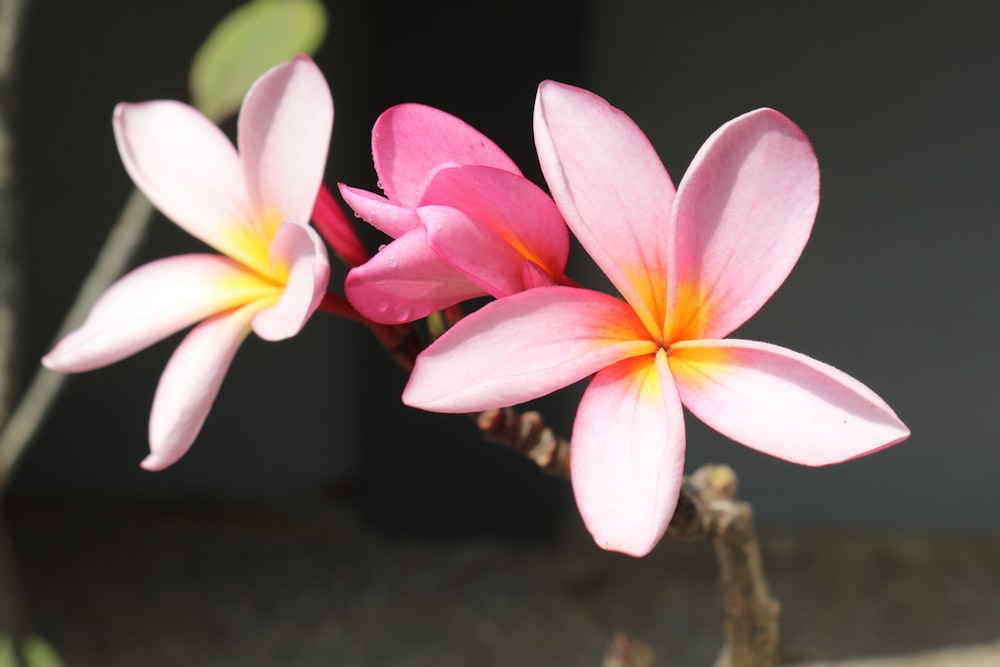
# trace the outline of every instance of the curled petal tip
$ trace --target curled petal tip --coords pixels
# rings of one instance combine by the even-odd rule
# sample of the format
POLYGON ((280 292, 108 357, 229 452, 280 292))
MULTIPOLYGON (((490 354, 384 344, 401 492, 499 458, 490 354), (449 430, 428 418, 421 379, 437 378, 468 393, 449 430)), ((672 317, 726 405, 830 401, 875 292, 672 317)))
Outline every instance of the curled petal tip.
POLYGON ((140 463, 140 467, 147 471, 154 472, 160 471, 168 467, 174 463, 176 459, 172 460, 152 452, 140 463))

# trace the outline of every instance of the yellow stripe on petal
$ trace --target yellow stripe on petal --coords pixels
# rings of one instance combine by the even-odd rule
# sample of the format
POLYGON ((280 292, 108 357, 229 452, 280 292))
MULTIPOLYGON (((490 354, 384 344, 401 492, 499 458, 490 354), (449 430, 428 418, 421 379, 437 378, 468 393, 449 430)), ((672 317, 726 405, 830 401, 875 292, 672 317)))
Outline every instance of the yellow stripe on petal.
POLYGON ((272 305, 279 300, 284 291, 284 285, 271 280, 253 271, 245 271, 225 278, 218 281, 217 287, 221 293, 225 294, 228 307, 236 307, 256 302, 266 302, 266 305, 272 305))
POLYGON ((665 339, 668 344, 680 341, 702 339, 710 319, 711 313, 707 301, 707 294, 696 281, 678 284, 674 307, 671 319, 665 326, 665 339))
POLYGON ((637 293, 642 302, 637 304, 629 301, 649 333, 656 340, 662 342, 664 333, 662 325, 665 319, 666 307, 666 288, 667 280, 664 272, 652 271, 645 265, 641 265, 635 268, 622 267, 626 278, 637 293))
POLYGON ((668 359, 670 370, 679 383, 696 386, 708 382, 713 382, 723 373, 730 364, 734 353, 730 350, 722 347, 690 346, 678 345, 670 348, 668 359))
POLYGON ((273 266, 270 257, 270 245, 281 222, 280 215, 276 214, 269 214, 249 225, 232 224, 228 227, 225 234, 227 243, 226 254, 253 271, 270 280, 282 285, 286 284, 288 277, 288 267, 284 265, 273 266))
POLYGON ((648 354, 631 358, 620 363, 627 374, 631 377, 631 381, 637 393, 643 401, 653 405, 663 405, 663 387, 657 367, 657 358, 667 353, 661 349, 655 354, 648 354))

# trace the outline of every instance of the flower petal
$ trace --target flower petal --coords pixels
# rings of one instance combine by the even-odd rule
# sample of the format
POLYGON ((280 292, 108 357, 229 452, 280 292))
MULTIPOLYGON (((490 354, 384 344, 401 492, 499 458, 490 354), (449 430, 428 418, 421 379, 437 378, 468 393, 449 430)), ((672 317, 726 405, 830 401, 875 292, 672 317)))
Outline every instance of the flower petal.
POLYGON ((184 230, 221 252, 252 265, 254 260, 244 260, 245 251, 237 238, 256 229, 253 208, 246 194, 241 165, 236 150, 221 130, 199 112, 188 105, 172 101, 153 101, 137 104, 120 104, 115 108, 113 123, 118 148, 125 168, 137 186, 161 212, 184 230))
POLYGON ((800 129, 784 116, 771 109, 756 110, 726 123, 706 141, 682 180, 675 200, 676 256, 678 303, 672 318, 670 340, 723 338, 747 320, 764 304, 787 277, 799 257, 811 231, 819 199, 819 168, 810 143, 800 129))
POLYGON ((583 394, 574 425, 571 454, 571 473, 575 498, 583 519, 599 547, 635 556, 646 555, 662 537, 675 510, 682 484, 685 446, 685 431, 681 404, 668 367, 665 353, 661 350, 657 354, 626 359, 599 372, 583 394))
POLYGON ((469 412, 510 406, 541 396, 568 385, 622 359, 655 351, 658 346, 643 336, 646 332, 629 306, 620 300, 598 292, 571 287, 540 287, 492 302, 461 320, 418 356, 413 372, 403 394, 403 402, 414 407, 437 412, 469 412))
POLYGON ((577 239, 635 310, 651 332, 659 332, 666 312, 667 289, 672 283, 667 272, 669 219, 674 197, 674 188, 666 171, 649 141, 627 115, 588 91, 547 80, 539 86, 534 115, 535 142, 542 170, 553 197, 577 239))
POLYGON ((782 347, 751 341, 727 339, 683 342, 671 347, 669 360, 682 402, 697 417, 727 437, 764 453, 795 463, 816 466, 839 462, 875 452, 909 437, 909 430, 886 403, 868 387, 838 369, 782 347))
POLYGON ((291 223, 285 223, 278 229, 270 250, 272 264, 287 267, 288 279, 283 292, 276 304, 257 313, 253 320, 253 331, 263 339, 273 341, 285 339, 297 334, 318 306, 328 286, 330 269, 325 248, 317 233, 310 227, 304 227, 291 223))
POLYGON ((206 317, 261 298, 269 298, 279 293, 274 285, 249 272, 232 260, 215 254, 191 254, 161 259, 142 266, 125 275, 108 288, 95 304, 81 327, 63 338, 42 360, 46 367, 61 372, 81 372, 104 366, 124 358, 206 317))
POLYGON ((160 470, 173 464, 188 450, 200 431, 237 349, 249 333, 251 320, 260 307, 260 303, 252 303, 242 308, 217 315, 201 323, 187 335, 170 359, 160 379, 154 398, 149 427, 150 454, 141 464, 146 470, 160 470))
POLYGON ((312 215, 312 219, 317 230, 334 251, 339 259, 348 267, 359 266, 370 258, 348 217, 334 199, 331 193, 325 186, 321 186, 312 215))
POLYGON ((491 227, 457 209, 446 206, 424 206, 416 210, 426 227, 427 243, 439 258, 458 272, 484 292, 498 298, 523 291, 522 270, 523 256, 496 234, 491 227))
POLYGON ((349 272, 345 284, 345 293, 351 303, 364 317, 382 324, 396 324, 413 321, 464 300, 483 295, 482 289, 470 281, 440 258, 427 244, 425 231, 422 226, 407 233, 381 249, 371 260, 349 272))
POLYGON ((334 115, 332 98, 325 78, 313 61, 304 55, 268 70, 257 80, 246 95, 238 121, 238 137, 247 190, 261 221, 275 216, 278 221, 308 225, 325 169, 334 115))
POLYGON ((535 185, 523 177, 490 167, 463 166, 439 170, 424 192, 418 212, 427 230, 428 243, 439 255, 494 296, 504 296, 524 290, 522 271, 525 260, 543 268, 555 278, 563 276, 569 251, 569 232, 563 219, 551 198, 535 185))
POLYGON ((552 275, 531 261, 525 261, 522 265, 522 269, 521 276, 524 289, 532 289, 538 287, 559 285, 560 283, 554 279, 552 275))
POLYGON ((340 184, 339 188, 342 196, 347 204, 355 211, 356 215, 381 231, 393 238, 399 238, 409 231, 422 227, 419 217, 412 209, 403 207, 391 202, 386 198, 367 191, 340 184))
POLYGON ((441 163, 448 162, 462 164, 490 166, 520 175, 520 171, 514 163, 495 143, 460 119, 436 108, 410 103, 391 107, 378 118, 373 128, 372 145, 375 167, 383 189, 388 197, 408 208, 417 208, 420 191, 428 173, 441 163))

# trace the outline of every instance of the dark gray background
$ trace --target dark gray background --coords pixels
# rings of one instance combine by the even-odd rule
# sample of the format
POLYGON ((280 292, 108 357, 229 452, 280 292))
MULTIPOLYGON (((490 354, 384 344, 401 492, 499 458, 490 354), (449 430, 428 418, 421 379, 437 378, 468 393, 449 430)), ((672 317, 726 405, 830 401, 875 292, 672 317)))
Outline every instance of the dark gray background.
MULTIPOLYGON (((997 376, 998 184, 998 20, 993 3, 875 3, 603 2, 511 2, 477 5, 330 1, 331 32, 317 59, 332 86, 337 112, 327 181, 375 188, 367 141, 372 121, 388 105, 412 100, 439 106, 467 120, 495 139, 537 180, 530 121, 535 85, 546 77, 586 86, 629 113, 649 135, 676 182, 703 140, 724 121, 758 106, 774 106, 797 122, 814 142, 822 173, 822 202, 812 238, 790 280, 738 335, 783 344, 849 371, 881 394, 914 431, 911 440, 877 455, 821 470, 796 467, 735 445, 689 418, 689 467, 720 460, 736 467, 761 522, 770 526, 994 532, 998 529, 997 376)), ((200 439, 181 462, 161 474, 142 472, 148 412, 156 380, 177 338, 111 367, 75 378, 14 480, 16 494, 100 495, 173 502, 205 496, 256 498, 347 491, 374 524, 394 532, 544 538, 559 517, 573 512, 566 484, 540 476, 529 464, 480 440, 461 418, 418 413, 397 403, 405 378, 360 329, 320 314, 292 341, 269 345, 252 338, 241 350, 200 439)), ((33 4, 23 58, 19 161, 24 197, 30 293, 23 372, 30 373, 52 336, 130 188, 111 139, 110 112, 117 101, 184 97, 188 58, 209 29, 236 2, 78 3, 39 0, 33 4)), ((138 262, 200 247, 160 217, 138 262)), ((540 402, 551 421, 568 434, 579 386, 540 402)), ((577 251, 571 273, 587 283, 588 261, 577 251)))

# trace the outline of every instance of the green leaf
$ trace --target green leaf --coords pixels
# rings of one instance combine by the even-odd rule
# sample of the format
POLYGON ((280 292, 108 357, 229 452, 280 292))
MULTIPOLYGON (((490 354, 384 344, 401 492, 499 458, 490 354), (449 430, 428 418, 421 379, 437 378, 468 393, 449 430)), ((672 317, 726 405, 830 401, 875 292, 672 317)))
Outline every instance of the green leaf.
MULTIPOLYGON (((53 647, 39 637, 32 636, 25 639, 22 650, 26 667, 65 667, 65 665, 53 647)), ((10 667, 14 664, 13 649, 10 638, 0 634, 0 667, 10 667)))
POLYGON ((26 667, 65 667, 58 654, 52 646, 40 638, 32 636, 25 643, 24 651, 26 663, 26 667))
POLYGON ((319 0, 253 0, 229 13, 214 29, 194 57, 189 80, 194 105, 210 118, 219 122, 236 112, 251 84, 268 69, 301 53, 314 54, 325 37, 327 22, 325 9, 319 0))

